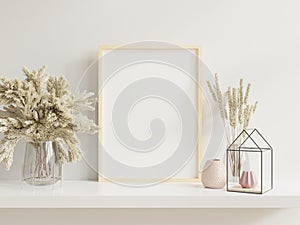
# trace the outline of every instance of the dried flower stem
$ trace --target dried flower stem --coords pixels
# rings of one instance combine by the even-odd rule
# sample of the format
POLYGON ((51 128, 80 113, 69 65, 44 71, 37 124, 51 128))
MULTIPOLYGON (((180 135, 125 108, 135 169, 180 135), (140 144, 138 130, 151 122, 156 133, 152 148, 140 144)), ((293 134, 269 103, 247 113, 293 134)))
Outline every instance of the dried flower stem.
MULTIPOLYGON (((221 117, 224 121, 227 141, 228 146, 234 141, 237 136, 243 129, 247 129, 251 118, 256 111, 257 107, 257 100, 253 105, 248 104, 249 95, 250 91, 250 84, 248 84, 245 93, 244 90, 243 83, 243 79, 240 79, 239 85, 238 89, 228 86, 227 92, 223 93, 221 90, 217 74, 215 74, 215 83, 213 86, 208 80, 207 82, 209 89, 213 99, 218 105, 219 112, 221 117)), ((236 174, 240 167, 240 164, 236 162, 237 157, 235 153, 231 153, 230 157, 231 159, 231 165, 232 171, 236 174)))

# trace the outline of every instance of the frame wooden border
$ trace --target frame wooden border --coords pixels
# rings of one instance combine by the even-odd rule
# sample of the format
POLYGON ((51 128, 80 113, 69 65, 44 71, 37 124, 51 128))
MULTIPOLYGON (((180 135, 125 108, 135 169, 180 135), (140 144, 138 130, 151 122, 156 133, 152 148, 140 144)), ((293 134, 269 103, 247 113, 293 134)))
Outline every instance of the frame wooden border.
MULTIPOLYGON (((167 181, 174 182, 201 182, 201 170, 202 150, 201 152, 202 146, 202 97, 200 83, 201 79, 200 72, 200 60, 201 54, 199 46, 181 46, 175 47, 167 46, 149 47, 135 46, 137 47, 127 46, 121 46, 118 50, 169 50, 184 49, 191 50, 195 51, 199 60, 197 60, 197 74, 198 82, 197 95, 198 99, 197 103, 198 109, 198 143, 197 150, 198 158, 197 156, 198 163, 197 161, 198 167, 198 176, 195 178, 171 178, 167 181)), ((98 121, 100 128, 98 134, 98 182, 109 181, 109 179, 102 177, 101 170, 101 153, 102 131, 101 127, 102 121, 102 100, 101 91, 98 94, 98 121)), ((98 88, 100 88, 102 84, 102 52, 105 50, 111 50, 118 49, 118 46, 104 45, 106 46, 99 46, 98 53, 98 88)), ((153 179, 138 179, 138 181, 145 182, 153 179)), ((117 179, 120 181, 132 181, 132 179, 127 179, 117 179)))

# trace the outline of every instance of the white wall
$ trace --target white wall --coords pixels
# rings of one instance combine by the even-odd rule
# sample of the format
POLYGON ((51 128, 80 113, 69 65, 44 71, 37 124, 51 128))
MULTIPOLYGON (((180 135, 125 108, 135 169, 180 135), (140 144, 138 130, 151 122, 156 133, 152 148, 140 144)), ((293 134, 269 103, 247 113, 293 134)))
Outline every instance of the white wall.
MULTIPOLYGON (((300 179, 299 167, 298 130, 300 109, 296 97, 299 93, 298 83, 300 82, 298 61, 300 46, 299 12, 300 3, 296 0, 256 0, 248 1, 232 0, 222 1, 212 0, 208 1, 200 0, 171 1, 153 0, 129 0, 125 1, 109 0, 105 1, 99 0, 63 0, 42 1, 34 0, 21 1, 15 0, 0 0, 0 75, 20 76, 22 66, 37 67, 47 63, 49 72, 59 74, 65 74, 74 90, 85 69, 97 56, 97 46, 101 44, 124 44, 130 42, 146 40, 158 40, 180 44, 202 45, 203 61, 209 65, 213 72, 218 72, 224 85, 236 83, 241 76, 253 84, 253 99, 258 99, 260 105, 252 124, 263 132, 275 149, 275 181, 281 179, 300 179)), ((280 224, 279 221, 287 223, 287 217, 292 225, 299 219, 297 210, 250 210, 252 218, 248 224, 280 224)), ((65 166, 65 179, 95 179, 96 175, 84 161, 78 164, 65 166)), ((81 136, 82 145, 89 163, 94 169, 97 164, 96 137, 81 136)), ((23 143, 16 150, 15 163, 10 173, 0 169, 0 179, 15 179, 20 177, 20 166, 22 162, 23 143)), ((82 86, 96 92, 97 71, 91 71, 82 86)), ((225 221, 231 222, 235 216, 235 210, 206 210, 211 215, 222 214, 225 221)), ((185 219, 190 214, 194 223, 200 221, 201 213, 186 210, 183 214, 185 219)), ((171 210, 160 214, 164 220, 173 220, 172 215, 177 214, 171 210)), ((221 221, 213 216, 204 216, 204 221, 221 221)), ((144 212, 146 217, 151 214, 155 215, 156 211, 144 212)), ((83 215, 96 214, 95 210, 83 215)), ((243 211, 242 216, 249 215, 243 211)), ((106 216, 105 220, 109 221, 110 217, 106 216)))

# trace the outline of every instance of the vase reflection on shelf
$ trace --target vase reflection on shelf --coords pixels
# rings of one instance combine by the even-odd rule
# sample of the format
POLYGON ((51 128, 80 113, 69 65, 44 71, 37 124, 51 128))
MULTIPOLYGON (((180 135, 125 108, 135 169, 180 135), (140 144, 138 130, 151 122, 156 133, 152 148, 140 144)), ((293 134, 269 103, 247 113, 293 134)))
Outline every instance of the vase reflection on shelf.
POLYGON ((26 142, 26 149, 24 161, 23 174, 23 181, 29 184, 38 186, 43 185, 50 185, 55 183, 60 180, 61 180, 62 176, 62 165, 58 157, 57 142, 46 141, 48 142, 30 143, 26 142))

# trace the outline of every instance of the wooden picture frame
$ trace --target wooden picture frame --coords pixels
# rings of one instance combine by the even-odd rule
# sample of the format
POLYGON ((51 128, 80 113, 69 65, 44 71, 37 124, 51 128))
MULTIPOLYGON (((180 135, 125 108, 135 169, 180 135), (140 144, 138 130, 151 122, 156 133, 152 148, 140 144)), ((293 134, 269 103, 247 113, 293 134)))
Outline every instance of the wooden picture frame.
MULTIPOLYGON (((197 59, 195 65, 195 74, 198 83, 197 88, 197 100, 195 104, 197 105, 198 120, 198 139, 196 155, 197 167, 195 174, 197 175, 189 177, 171 178, 167 181, 182 182, 201 182, 201 162, 202 154, 201 150, 202 123, 202 95, 200 85, 200 48, 197 46, 179 46, 181 47, 173 46, 175 47, 166 46, 168 47, 162 46, 155 47, 151 46, 124 46, 120 47, 114 46, 99 46, 98 63, 98 89, 100 90, 103 84, 102 77, 102 71, 105 66, 103 63, 102 57, 105 55, 105 52, 126 50, 129 51, 145 51, 143 52, 152 51, 165 51, 180 50, 189 51, 194 54, 197 59)), ((102 176, 102 154, 103 154, 102 150, 103 134, 104 130, 102 128, 103 120, 102 89, 98 95, 99 100, 98 103, 98 121, 100 128, 98 135, 98 181, 106 181, 111 180, 102 176)), ((122 181, 128 181, 133 180, 130 178, 112 178, 122 181)), ((141 182, 150 180, 147 178, 138 178, 141 182)))

